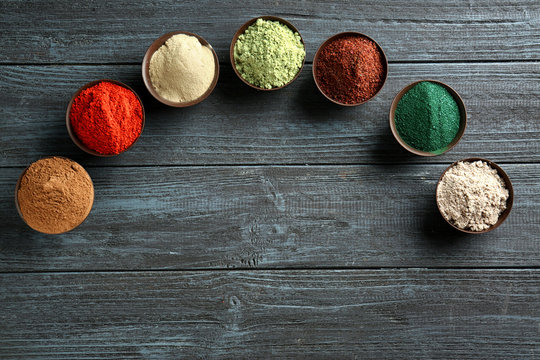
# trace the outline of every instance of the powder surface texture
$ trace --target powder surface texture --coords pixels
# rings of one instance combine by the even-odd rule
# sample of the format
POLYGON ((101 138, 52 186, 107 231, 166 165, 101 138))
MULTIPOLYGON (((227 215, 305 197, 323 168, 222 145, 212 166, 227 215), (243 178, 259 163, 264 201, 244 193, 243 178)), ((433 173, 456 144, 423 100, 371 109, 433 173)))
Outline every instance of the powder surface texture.
POLYGON ((419 83, 410 89, 400 100, 395 111, 395 122, 397 130, 400 136, 407 144, 416 149, 428 152, 443 152, 456 136, 459 130, 460 124, 460 113, 458 105, 452 96, 442 85, 427 81, 419 83))
POLYGON ((73 129, 78 139, 89 148, 102 154, 112 155, 121 153, 134 143, 142 132, 143 111, 142 106, 136 95, 130 90, 122 86, 108 82, 102 82, 82 91, 73 101, 70 112, 70 121, 73 129))
POLYGON ((94 194, 93 184, 87 172, 77 163, 68 159, 57 157, 52 157, 39 160, 31 164, 22 176, 17 194, 17 198, 21 214, 28 225, 38 231, 51 234, 63 233, 76 227, 87 217, 93 204, 94 194))
POLYGON ((504 182, 497 172, 485 162, 477 161, 473 162, 459 162, 445 173, 437 189, 437 201, 443 216, 457 227, 473 231, 483 231, 496 223, 500 215, 506 208, 506 204, 509 194, 504 182))
POLYGON ((196 37, 184 34, 178 34, 169 38, 151 57, 149 67, 149 73, 152 85, 158 94, 165 99, 177 103, 193 101, 201 97, 210 87, 213 81, 215 74, 215 65, 213 51, 207 46, 202 45, 196 37))
POLYGON ((365 36, 344 36, 335 39, 323 47, 319 53, 318 59, 315 65, 315 76, 322 92, 335 101, 346 104, 355 104, 369 100, 379 91, 383 84, 385 75, 384 59, 376 44, 365 36))
POLYGON ((291 30, 288 26, 277 21, 266 20, 259 18, 238 37, 234 47, 234 61, 237 70, 246 81, 258 87, 268 89, 284 86, 292 80, 300 70, 305 56, 305 49, 299 34, 291 30))

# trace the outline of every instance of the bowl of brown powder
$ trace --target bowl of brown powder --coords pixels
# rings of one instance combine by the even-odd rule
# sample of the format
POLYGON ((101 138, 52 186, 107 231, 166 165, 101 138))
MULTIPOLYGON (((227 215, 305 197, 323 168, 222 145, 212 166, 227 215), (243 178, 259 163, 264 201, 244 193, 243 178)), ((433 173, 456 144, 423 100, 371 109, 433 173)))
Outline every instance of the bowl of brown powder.
POLYGON ((94 198, 94 189, 92 181, 89 175, 83 167, 74 161, 63 157, 54 156, 41 159, 33 163, 23 171, 16 184, 15 199, 16 208, 20 216, 28 226, 37 231, 48 234, 60 234, 72 230, 81 224, 88 216, 92 207, 94 198))
POLYGON ((147 50, 142 63, 142 75, 145 86, 154 98, 164 104, 174 107, 188 107, 199 103, 208 97, 214 89, 217 83, 219 75, 219 61, 217 55, 211 45, 203 38, 196 34, 184 31, 175 31, 163 35, 154 41, 147 50))
POLYGON ((508 216, 512 208, 514 195, 511 182, 505 171, 492 161, 480 158, 468 158, 456 162, 449 166, 442 174, 437 185, 436 198, 438 209, 445 220, 454 228, 465 233, 476 234, 485 233, 493 230, 502 224, 508 216))

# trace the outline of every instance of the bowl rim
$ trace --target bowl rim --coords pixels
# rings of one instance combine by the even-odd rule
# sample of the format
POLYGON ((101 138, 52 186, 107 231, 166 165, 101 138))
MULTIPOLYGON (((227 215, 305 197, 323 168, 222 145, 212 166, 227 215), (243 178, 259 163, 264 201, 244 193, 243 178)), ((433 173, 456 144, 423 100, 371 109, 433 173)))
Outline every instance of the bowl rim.
POLYGON ((219 60, 217 54, 209 42, 200 35, 190 32, 178 30, 166 33, 162 35, 152 42, 150 46, 147 49, 143 58, 142 65, 142 76, 145 86, 150 94, 157 100, 163 104, 173 107, 181 108, 195 105, 203 101, 212 93, 216 86, 218 81, 220 70, 219 60), (208 89, 197 99, 187 102, 174 102, 166 99, 159 95, 152 85, 151 78, 149 72, 150 61, 154 53, 171 37, 180 34, 192 36, 198 39, 202 46, 207 46, 212 51, 215 69, 214 77, 208 89))
POLYGON ((390 106, 389 115, 389 123, 392 134, 398 143, 406 150, 416 155, 428 157, 441 155, 449 151, 454 148, 464 135, 467 125, 467 113, 465 104, 462 98, 457 91, 447 84, 437 80, 429 79, 423 79, 410 83, 399 91, 394 98, 390 106), (432 152, 428 152, 416 149, 409 145, 400 137, 395 124, 395 112, 399 102, 404 95, 413 87, 422 82, 430 82, 441 85, 451 94, 459 108, 460 114, 460 126, 458 132, 450 144, 445 147, 442 151, 432 152))
POLYGON ((14 200, 16 209, 19 216, 28 227, 37 232, 50 235, 58 235, 63 234, 69 232, 73 230, 82 224, 87 218, 91 212, 94 204, 95 198, 95 189, 93 181, 91 177, 85 168, 77 162, 71 159, 64 156, 54 155, 42 157, 35 161, 29 164, 21 173, 16 183, 15 188, 14 200), (86 174, 90 180, 92 192, 92 199, 88 211, 82 220, 74 227, 70 229, 63 232, 57 233, 51 233, 38 230, 28 224, 22 213, 19 202, 18 195, 22 179, 31 165, 42 160, 48 159, 50 158, 61 158, 77 164, 81 167, 86 174))
POLYGON ((512 182, 507 174, 499 165, 492 161, 484 158, 473 157, 462 159, 454 162, 443 171, 438 180, 435 193, 435 199, 439 212, 444 220, 455 229, 462 232, 470 234, 481 234, 489 232, 499 227, 507 218, 512 210, 514 198, 514 192, 512 182), (438 190, 442 179, 449 169, 455 166, 460 162, 474 162, 476 161, 482 161, 488 164, 492 168, 496 170, 498 174, 504 182, 509 195, 506 201, 506 208, 499 216, 497 222, 486 229, 479 231, 474 231, 460 228, 453 224, 443 216, 440 206, 438 196, 438 190))
POLYGON ((270 15, 263 15, 251 19, 244 23, 234 34, 230 44, 229 51, 229 59, 234 72, 241 81, 245 84, 257 90, 264 91, 273 91, 281 89, 289 85, 296 80, 302 71, 304 67, 307 54, 306 46, 303 38, 300 32, 293 24, 286 20, 282 18, 276 16, 270 15), (250 83, 241 76, 236 67, 234 57, 234 49, 239 36, 243 34, 247 28, 257 21, 259 19, 277 21, 289 27, 292 31, 297 33, 300 37, 300 40, 304 48, 305 55, 301 66, 298 70, 295 76, 287 83, 283 85, 278 87, 274 87, 270 89, 262 88, 250 83))
POLYGON ((129 86, 119 81, 111 79, 99 79, 87 83, 80 87, 72 96, 68 104, 66 112, 66 127, 70 138, 80 149, 89 154, 100 157, 113 157, 121 154, 130 149, 138 140, 142 134, 145 124, 145 112, 143 103, 138 94, 129 86), (140 133, 130 146, 118 154, 103 154, 88 147, 78 138, 72 126, 70 118, 70 114, 73 102, 80 94, 83 91, 102 82, 109 82, 123 87, 131 91, 136 97, 141 105, 142 113, 142 124, 140 133))
POLYGON ((383 88, 387 80, 388 76, 388 60, 386 55, 383 49, 378 42, 369 36, 365 34, 359 32, 353 31, 344 31, 346 32, 341 32, 334 35, 325 40, 319 47, 316 52, 313 60, 312 71, 312 75, 317 88, 322 95, 330 101, 338 105, 349 107, 354 107, 365 103, 371 100, 377 96, 383 88), (375 93, 372 97, 361 102, 356 103, 352 104, 348 104, 337 101, 333 99, 323 92, 317 79, 316 72, 317 63, 318 63, 321 51, 331 42, 337 39, 346 36, 352 36, 363 37, 373 42, 376 46, 382 56, 384 60, 383 64, 384 70, 384 77, 382 83, 380 87, 375 93))

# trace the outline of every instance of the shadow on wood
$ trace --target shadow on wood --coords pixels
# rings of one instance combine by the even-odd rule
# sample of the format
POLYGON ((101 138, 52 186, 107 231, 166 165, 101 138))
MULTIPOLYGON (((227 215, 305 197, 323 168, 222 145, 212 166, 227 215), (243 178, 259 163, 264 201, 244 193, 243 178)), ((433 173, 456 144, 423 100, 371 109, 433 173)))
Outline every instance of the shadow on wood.
MULTIPOLYGON (((335 104, 328 100, 319 92, 311 75, 302 74, 305 76, 299 76, 295 81, 298 88, 296 92, 296 100, 298 104, 309 117, 309 120, 313 122, 328 122, 333 120, 348 111, 354 111, 354 108, 349 108, 335 104)), ((305 66, 304 72, 311 71, 311 66, 305 66)))
POLYGON ((439 248, 449 248, 457 246, 459 242, 471 240, 474 235, 462 233, 451 227, 445 222, 439 211, 435 199, 435 195, 433 198, 429 198, 429 202, 426 203, 426 210, 422 223, 421 221, 422 232, 428 242, 428 246, 439 248))

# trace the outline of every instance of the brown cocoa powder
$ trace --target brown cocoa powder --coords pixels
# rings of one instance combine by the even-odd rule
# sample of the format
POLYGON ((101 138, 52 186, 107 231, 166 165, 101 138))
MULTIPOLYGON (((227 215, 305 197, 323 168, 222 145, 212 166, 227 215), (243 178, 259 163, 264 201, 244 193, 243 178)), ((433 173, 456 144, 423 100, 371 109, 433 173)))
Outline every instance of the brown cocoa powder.
POLYGON ((31 164, 22 175, 17 192, 17 198, 19 210, 26 223, 32 228, 43 233, 58 234, 71 230, 81 224, 90 212, 93 203, 94 195, 93 185, 89 175, 79 164, 69 159, 60 157, 49 157, 37 161, 31 164))

